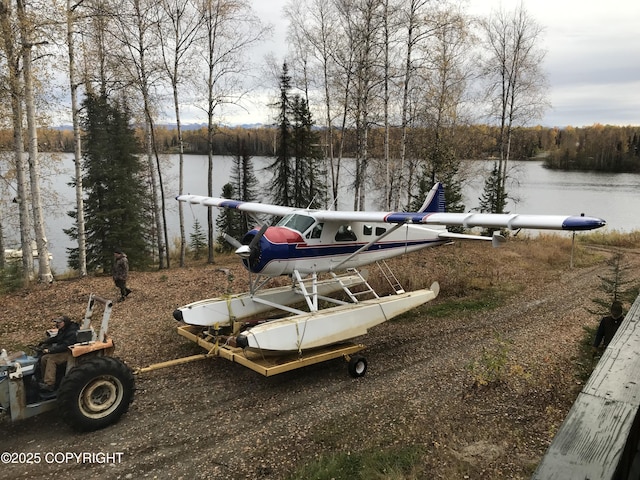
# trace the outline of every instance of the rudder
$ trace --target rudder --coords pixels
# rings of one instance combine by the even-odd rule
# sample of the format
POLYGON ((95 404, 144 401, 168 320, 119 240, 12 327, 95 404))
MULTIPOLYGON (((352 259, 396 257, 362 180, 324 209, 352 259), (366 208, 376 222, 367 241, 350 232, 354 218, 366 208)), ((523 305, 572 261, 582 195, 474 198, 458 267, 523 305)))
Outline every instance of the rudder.
POLYGON ((446 207, 445 194, 443 185, 438 181, 432 188, 428 194, 422 207, 417 211, 423 213, 443 213, 446 211, 446 207))

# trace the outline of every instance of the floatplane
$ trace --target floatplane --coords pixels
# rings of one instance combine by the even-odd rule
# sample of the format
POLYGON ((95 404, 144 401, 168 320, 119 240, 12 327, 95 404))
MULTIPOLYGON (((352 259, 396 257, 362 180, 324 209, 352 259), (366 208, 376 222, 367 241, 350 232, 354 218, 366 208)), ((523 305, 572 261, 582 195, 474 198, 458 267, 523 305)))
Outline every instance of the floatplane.
POLYGON ((489 229, 540 229, 574 231, 592 230, 606 225, 604 220, 588 216, 467 213, 449 213, 445 212, 444 189, 440 183, 435 183, 418 212, 380 212, 320 210, 290 207, 186 194, 176 197, 178 201, 209 207, 234 209, 248 214, 267 215, 282 218, 277 224, 253 228, 240 241, 227 237, 249 273, 249 292, 198 301, 174 310, 174 318, 187 325, 187 336, 199 331, 191 340, 200 341, 204 334, 217 340, 220 331, 232 329, 232 334, 225 338, 225 344, 246 351, 259 352, 261 356, 295 352, 299 355, 306 351, 342 344, 367 333, 370 328, 436 298, 439 292, 438 282, 434 282, 429 288, 406 293, 386 264, 384 260, 425 248, 443 245, 458 239, 490 241, 496 247, 506 240, 498 231, 491 236, 455 233, 448 231, 447 226, 478 227, 489 229), (359 268, 377 262, 395 292, 381 298, 368 283, 366 271, 359 268), (247 322, 243 320, 259 317, 274 309, 284 312, 285 317, 267 321, 247 322), (270 279, 284 275, 291 277, 291 285, 265 289, 270 279), (340 299, 328 296, 336 292, 344 292, 340 299))

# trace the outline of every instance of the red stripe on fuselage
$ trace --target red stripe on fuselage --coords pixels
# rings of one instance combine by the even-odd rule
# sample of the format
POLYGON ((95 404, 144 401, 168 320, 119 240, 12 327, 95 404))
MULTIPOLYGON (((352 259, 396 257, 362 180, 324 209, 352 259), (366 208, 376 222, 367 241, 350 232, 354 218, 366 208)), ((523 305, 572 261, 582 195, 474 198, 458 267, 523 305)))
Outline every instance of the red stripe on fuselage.
POLYGON ((303 237, 297 232, 288 228, 284 227, 279 227, 270 227, 266 230, 264 235, 266 239, 270 242, 274 244, 283 244, 300 243, 304 243, 303 237))

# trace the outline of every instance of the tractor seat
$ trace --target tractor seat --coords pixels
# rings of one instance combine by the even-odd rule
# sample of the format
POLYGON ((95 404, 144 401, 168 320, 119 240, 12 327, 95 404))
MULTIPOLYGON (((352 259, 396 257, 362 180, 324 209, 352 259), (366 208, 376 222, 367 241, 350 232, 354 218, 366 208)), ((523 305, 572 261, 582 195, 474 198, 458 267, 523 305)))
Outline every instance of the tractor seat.
POLYGON ((93 329, 81 329, 77 331, 76 336, 77 343, 87 343, 93 340, 94 338, 94 333, 93 329))

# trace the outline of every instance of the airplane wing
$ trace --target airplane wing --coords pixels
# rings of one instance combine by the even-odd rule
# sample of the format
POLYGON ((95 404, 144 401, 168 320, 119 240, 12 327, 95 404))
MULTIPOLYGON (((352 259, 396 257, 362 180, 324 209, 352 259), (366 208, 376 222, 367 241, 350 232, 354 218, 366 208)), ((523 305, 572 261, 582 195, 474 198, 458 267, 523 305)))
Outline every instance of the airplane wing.
POLYGON ((444 189, 440 183, 436 183, 430 192, 425 203, 419 212, 380 212, 313 210, 251 202, 244 202, 220 198, 191 195, 181 195, 175 198, 180 201, 214 207, 236 209, 241 211, 278 216, 285 216, 293 213, 312 216, 319 221, 350 222, 382 222, 398 224, 408 223, 430 225, 494 228, 515 230, 523 228, 575 231, 585 231, 599 228, 606 225, 606 220, 582 215, 542 215, 520 214, 462 213, 448 213, 444 211, 444 189))
POLYGON ((193 195, 186 194, 177 196, 176 199, 179 201, 213 207, 235 209, 246 212, 279 216, 285 216, 292 213, 301 212, 298 208, 251 202, 246 202, 221 198, 193 195))

